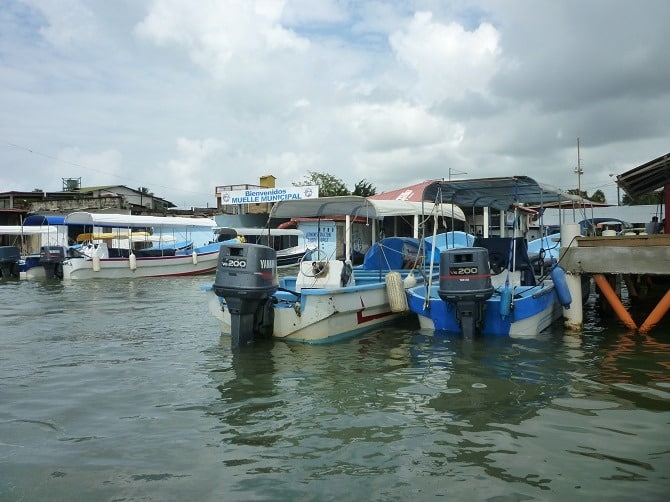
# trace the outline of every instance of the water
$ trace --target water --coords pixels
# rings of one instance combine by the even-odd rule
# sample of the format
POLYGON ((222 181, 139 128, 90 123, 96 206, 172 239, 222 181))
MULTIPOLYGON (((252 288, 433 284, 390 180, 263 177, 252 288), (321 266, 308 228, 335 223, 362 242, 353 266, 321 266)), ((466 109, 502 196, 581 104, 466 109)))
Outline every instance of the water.
POLYGON ((571 500, 663 500, 670 489, 670 330, 662 325, 647 336, 629 334, 615 321, 600 319, 597 309, 587 307, 584 333, 570 336, 557 326, 549 333, 527 340, 432 337, 410 322, 334 345, 313 346, 268 342, 234 354, 209 315, 201 286, 212 278, 195 278, 59 283, 21 282, 0 284, 0 500, 112 500, 379 500, 571 500))

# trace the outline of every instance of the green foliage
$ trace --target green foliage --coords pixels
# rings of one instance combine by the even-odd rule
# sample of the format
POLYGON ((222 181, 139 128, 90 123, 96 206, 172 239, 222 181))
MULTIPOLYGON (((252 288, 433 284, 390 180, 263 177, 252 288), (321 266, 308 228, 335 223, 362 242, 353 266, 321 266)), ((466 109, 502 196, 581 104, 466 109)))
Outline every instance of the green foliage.
POLYGON ((365 197, 371 196, 376 194, 376 188, 372 184, 368 182, 364 179, 363 179, 356 183, 354 190, 352 194, 365 197))
POLYGON ((663 203, 664 199, 663 191, 658 192, 645 194, 634 197, 629 196, 628 194, 624 194, 621 201, 622 205, 654 205, 663 203))
POLYGON ((606 203, 606 198, 604 192, 601 190, 596 190, 593 194, 589 196, 588 192, 581 190, 581 195, 577 189, 570 189, 566 191, 573 195, 580 195, 584 199, 594 202, 601 203, 606 203))
POLYGON ((333 196, 350 195, 350 193, 343 181, 330 174, 308 171, 308 175, 306 175, 304 180, 300 182, 292 182, 293 186, 304 186, 315 185, 319 186, 319 197, 333 196))
POLYGON ((591 195, 590 200, 594 202, 601 203, 606 203, 606 197, 603 191, 599 189, 598 189, 591 195))

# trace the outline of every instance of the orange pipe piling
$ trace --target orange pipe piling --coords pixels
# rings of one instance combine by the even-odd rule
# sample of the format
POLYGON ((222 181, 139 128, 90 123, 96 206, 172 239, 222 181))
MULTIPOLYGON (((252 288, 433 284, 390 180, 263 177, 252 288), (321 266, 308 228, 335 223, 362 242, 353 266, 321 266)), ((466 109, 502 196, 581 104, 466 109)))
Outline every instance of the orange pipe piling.
POLYGON ((607 280, 602 274, 593 274, 594 281, 608 301, 610 305, 624 325, 630 329, 637 329, 636 324, 607 280))
POLYGON ((641 333, 645 333, 652 329, 663 317, 667 312, 670 308, 670 289, 666 293, 644 322, 640 327, 639 330, 641 333))

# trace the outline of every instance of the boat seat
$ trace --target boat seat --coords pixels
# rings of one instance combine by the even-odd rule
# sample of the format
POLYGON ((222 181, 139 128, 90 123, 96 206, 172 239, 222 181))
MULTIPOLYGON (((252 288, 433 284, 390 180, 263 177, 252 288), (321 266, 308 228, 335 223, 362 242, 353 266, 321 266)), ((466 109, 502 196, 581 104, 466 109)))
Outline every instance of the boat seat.
POLYGON ((536 284, 535 273, 531 262, 527 252, 527 241, 522 237, 494 237, 490 238, 476 237, 473 246, 487 248, 489 255, 489 259, 492 269, 492 275, 505 275, 509 267, 510 255, 513 249, 515 249, 514 265, 512 269, 520 273, 520 285, 532 286, 536 284))
POLYGON ((300 268, 296 278, 296 284, 295 289, 297 293, 304 289, 312 289, 316 288, 331 289, 336 289, 345 286, 353 286, 355 283, 351 263, 340 260, 327 260, 319 261, 303 260, 300 264, 300 268))

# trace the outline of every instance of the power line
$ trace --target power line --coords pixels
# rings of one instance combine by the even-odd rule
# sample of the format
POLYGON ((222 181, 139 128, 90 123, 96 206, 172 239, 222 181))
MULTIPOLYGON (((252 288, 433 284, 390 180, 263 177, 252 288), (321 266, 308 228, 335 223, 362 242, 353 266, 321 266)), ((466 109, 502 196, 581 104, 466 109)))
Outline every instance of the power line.
MULTIPOLYGON (((107 172, 87 166, 74 162, 58 158, 48 154, 20 145, 4 140, 2 140, 3 143, 14 148, 55 161, 60 163, 69 165, 108 176, 120 179, 130 180, 141 184, 144 183, 136 179, 124 177, 120 175, 107 172)), ((163 189, 179 191, 197 195, 206 195, 202 192, 197 192, 179 188, 170 187, 163 185, 153 185, 163 189)), ((207 197, 211 196, 211 192, 207 194, 207 197)))

